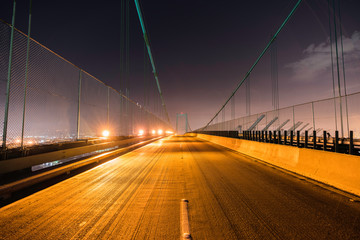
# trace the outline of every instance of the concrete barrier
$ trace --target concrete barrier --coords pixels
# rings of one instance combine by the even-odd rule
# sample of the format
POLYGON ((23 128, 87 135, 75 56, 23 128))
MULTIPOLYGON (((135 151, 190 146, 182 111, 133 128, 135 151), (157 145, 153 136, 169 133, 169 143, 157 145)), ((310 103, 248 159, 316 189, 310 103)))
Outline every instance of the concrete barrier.
POLYGON ((207 135, 201 134, 197 134, 197 137, 223 146, 258 159, 315 180, 329 185, 350 193, 360 196, 360 157, 351 155, 316 150, 300 148, 289 146, 259 142, 230 138, 207 135))
POLYGON ((5 160, 0 161, 0 175, 3 174, 28 168, 32 167, 32 166, 40 164, 57 160, 60 160, 80 155, 86 153, 104 150, 105 149, 117 147, 122 147, 142 141, 150 139, 150 137, 146 138, 132 138, 124 140, 108 142, 80 147, 67 149, 51 152, 45 153, 24 157, 5 160))
POLYGON ((108 152, 103 153, 92 157, 87 158, 83 160, 77 161, 64 166, 61 166, 57 168, 40 173, 35 175, 6 184, 0 186, 0 199, 5 199, 10 197, 12 193, 42 182, 46 181, 57 176, 61 175, 91 164, 96 163, 101 163, 114 158, 130 151, 132 151, 138 148, 146 145, 161 138, 154 138, 144 141, 139 141, 139 142, 129 146, 108 152))

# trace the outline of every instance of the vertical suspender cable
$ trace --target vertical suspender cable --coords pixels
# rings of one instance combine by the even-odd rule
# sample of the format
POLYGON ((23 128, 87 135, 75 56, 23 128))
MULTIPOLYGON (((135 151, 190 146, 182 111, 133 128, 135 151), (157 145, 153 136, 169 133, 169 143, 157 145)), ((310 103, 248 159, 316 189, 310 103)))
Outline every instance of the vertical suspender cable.
POLYGON ((82 79, 82 71, 80 68, 79 73, 78 90, 78 102, 77 119, 77 140, 79 140, 80 136, 80 131, 81 115, 80 113, 81 109, 81 101, 82 79))
POLYGON ((143 100, 143 104, 145 108, 146 106, 147 93, 146 95, 147 89, 146 74, 147 70, 146 65, 146 47, 144 42, 143 46, 144 44, 143 50, 144 48, 143 57, 143 86, 144 93, 143 100))
POLYGON ((26 106, 27 87, 28 76, 29 58, 30 39, 31 30, 31 26, 32 8, 32 0, 30 0, 29 12, 28 27, 27 46, 26 56, 25 73, 24 87, 23 106, 22 122, 21 141, 21 149, 23 149, 24 137, 25 118, 26 106))
POLYGON ((125 22, 124 9, 124 1, 121 1, 120 12, 120 91, 123 91, 123 93, 125 88, 124 75, 124 42, 125 30, 124 32, 125 25, 124 20, 125 22))
POLYGON ((293 130, 295 133, 295 106, 293 106, 292 108, 293 112, 292 110, 293 114, 293 130))
MULTIPOLYGON (((125 76, 126 74, 125 81, 125 89, 126 97, 129 98, 129 85, 130 67, 129 69, 130 63, 129 49, 130 41, 130 28, 129 24, 130 18, 129 16, 130 12, 129 10, 130 0, 126 0, 126 15, 125 13, 126 19, 126 31, 125 38, 126 36, 125 43, 125 76)), ((126 105, 127 123, 128 129, 128 133, 132 133, 132 126, 133 122, 132 114, 132 110, 129 104, 129 101, 126 101, 126 105)))
MULTIPOLYGON (((256 60, 249 70, 246 74, 244 78, 240 81, 235 89, 231 94, 229 98, 228 98, 220 109, 214 116, 207 124, 203 129, 206 129, 209 125, 218 115, 221 111, 227 104, 241 86, 243 83, 248 77, 252 71, 258 63, 263 56, 267 51, 271 45, 283 28, 287 23, 294 13, 302 1, 303 0, 298 0, 298 1, 295 5, 292 10, 282 24, 277 31, 273 36, 267 45, 256 60)), ((134 0, 136 1, 138 0, 134 0)))
POLYGON ((329 27, 330 45, 331 60, 332 74, 333 92, 334 105, 335 123, 335 128, 336 132, 338 130, 337 125, 337 112, 336 101, 335 84, 334 70, 333 53, 333 49, 332 44, 333 46, 332 34, 331 15, 330 0, 328 0, 328 7, 329 23, 329 27))
MULTIPOLYGON (((129 1, 131 0, 126 0, 126 15, 125 13, 126 19, 126 31, 125 38, 126 36, 125 43, 125 73, 126 77, 125 78, 125 87, 128 91, 129 89, 129 71, 130 71, 129 67, 130 63, 129 62, 130 58, 129 53, 129 48, 130 42, 129 44, 130 38, 129 19, 129 1)), ((129 97, 128 94, 127 97, 129 97)))
POLYGON ((8 73, 7 80, 6 99, 4 116, 3 135, 3 139, 2 146, 3 150, 6 150, 7 132, 8 119, 9 101, 10 90, 11 76, 12 58, 13 52, 13 43, 15 23, 15 22, 16 0, 14 0, 13 3, 13 10, 12 21, 11 30, 10 43, 9 58, 8 73))
POLYGON ((125 122, 125 102, 123 101, 128 101, 122 96, 127 93, 125 93, 125 87, 124 62, 125 52, 124 48, 125 44, 124 45, 125 33, 125 1, 119 1, 121 2, 120 9, 120 94, 121 92, 120 101, 120 132, 125 135, 127 134, 124 126, 126 125, 125 122))
POLYGON ((339 21, 340 37, 341 43, 342 61, 343 75, 345 100, 346 113, 347 127, 348 136, 350 136, 349 120, 348 115, 348 111, 347 94, 346 80, 345 73, 345 62, 344 57, 343 40, 342 25, 341 14, 340 1, 338 1, 338 15, 339 21))
POLYGON ((342 101, 341 96, 342 98, 341 90, 340 75, 339 58, 338 49, 337 34, 337 30, 335 5, 335 0, 333 0, 333 9, 334 13, 333 17, 334 21, 334 29, 335 41, 336 59, 337 72, 338 84, 338 91, 340 103, 340 112, 341 130, 342 138, 344 138, 343 124, 342 107, 342 101))

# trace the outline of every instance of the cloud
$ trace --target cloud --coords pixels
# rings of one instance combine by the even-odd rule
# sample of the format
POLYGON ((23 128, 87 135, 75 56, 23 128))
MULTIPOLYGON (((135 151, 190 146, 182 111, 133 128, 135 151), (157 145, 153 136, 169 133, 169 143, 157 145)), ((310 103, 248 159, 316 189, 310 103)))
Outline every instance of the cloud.
MULTIPOLYGON (((309 45, 303 52, 303 57, 299 60, 295 62, 285 65, 286 68, 290 68, 293 73, 292 79, 296 81, 313 81, 318 79, 326 73, 328 74, 331 67, 331 50, 330 39, 317 45, 313 44, 309 45)), ((346 71, 359 71, 358 63, 360 58, 360 31, 355 31, 350 38, 343 36, 343 46, 346 71), (357 60, 357 64, 353 63, 357 60)), ((335 58, 336 54, 335 49, 335 43, 333 43, 333 49, 334 65, 335 63, 335 58)), ((340 37, 338 43, 339 55, 341 53, 340 37)), ((339 57, 341 58, 341 54, 339 57)))

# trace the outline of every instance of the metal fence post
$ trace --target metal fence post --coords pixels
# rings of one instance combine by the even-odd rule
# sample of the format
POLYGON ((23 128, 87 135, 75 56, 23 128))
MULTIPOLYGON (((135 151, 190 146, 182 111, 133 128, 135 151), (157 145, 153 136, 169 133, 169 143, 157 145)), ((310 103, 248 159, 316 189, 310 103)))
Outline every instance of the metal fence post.
POLYGON ((339 132, 337 131, 335 131, 335 143, 334 141, 335 152, 339 152, 339 143, 338 145, 339 139, 339 132))
POLYGON ((274 141, 272 142, 276 144, 277 143, 278 143, 277 135, 276 134, 276 130, 274 130, 273 137, 274 141))
POLYGON ((76 139, 79 140, 80 138, 80 123, 81 117, 80 113, 81 101, 81 96, 82 80, 82 71, 80 68, 79 73, 78 90, 78 100, 77 117, 77 135, 76 139))
POLYGON ((315 118, 314 114, 315 116, 314 111, 314 102, 311 102, 312 106, 312 110, 313 122, 313 129, 315 130, 316 129, 315 124, 315 118))
POLYGON ((7 80, 6 99, 4 116, 3 135, 2 149, 6 151, 7 131, 8 120, 9 100, 10 89, 11 75, 12 60, 13 48, 14 28, 15 20, 16 0, 14 0, 13 3, 13 8, 12 23, 11 28, 10 45, 9 58, 8 73, 7 80))
POLYGON ((265 131, 265 141, 267 144, 268 140, 268 131, 265 131))
POLYGON ((300 131, 297 131, 297 147, 300 147, 300 131))
MULTIPOLYGON (((124 133, 123 126, 124 124, 122 123, 126 122, 124 120, 123 108, 124 110, 123 104, 123 100, 124 98, 122 93, 120 89, 120 124, 119 122, 120 135, 123 135, 124 133)), ((150 133, 150 130, 149 131, 150 133)))
POLYGON ((350 131, 349 147, 349 154, 354 154, 354 146, 353 135, 353 131, 350 131))
POLYGON ((107 128, 109 131, 109 114, 110 100, 110 87, 107 87, 107 91, 108 89, 107 94, 107 128))
POLYGON ((280 129, 278 132, 278 144, 282 144, 282 137, 280 129))
POLYGON ((292 107, 293 113, 293 129, 295 132, 295 113, 294 106, 292 107))

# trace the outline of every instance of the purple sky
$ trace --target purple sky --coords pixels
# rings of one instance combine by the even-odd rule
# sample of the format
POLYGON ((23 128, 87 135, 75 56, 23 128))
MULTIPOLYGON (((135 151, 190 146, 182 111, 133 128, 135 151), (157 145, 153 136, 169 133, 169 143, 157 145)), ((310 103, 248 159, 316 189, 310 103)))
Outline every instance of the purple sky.
MULTIPOLYGON (((174 126, 176 114, 181 112, 188 113, 191 128, 195 129, 205 125, 223 104, 239 81, 243 78, 254 61, 295 4, 296 0, 252 1, 224 1, 155 0, 141 2, 160 82, 171 120, 174 126)), ((41 43, 114 88, 121 89, 120 70, 120 1, 87 1, 83 0, 71 1, 55 1, 33 0, 33 14, 32 37, 41 43)), ((280 107, 332 97, 332 85, 327 0, 312 0, 303 2, 289 23, 280 34, 277 43, 280 107)), ((360 17, 360 0, 342 0, 343 39, 346 68, 347 93, 360 92, 360 17)), ((133 1, 130 1, 130 74, 129 83, 130 97, 142 105, 144 97, 144 67, 144 49, 142 36, 133 1)), ((271 101, 270 55, 266 54, 251 76, 251 113, 272 110, 271 101)), ((27 1, 19 0, 16 23, 18 29, 27 32, 27 1)), ((236 117, 245 116, 245 92, 243 86, 236 96, 236 117)), ((1 3, 0 18, 10 22, 12 1, 8 0, 1 3)), ((147 69, 145 73, 146 81, 155 82, 147 63, 147 69)))

